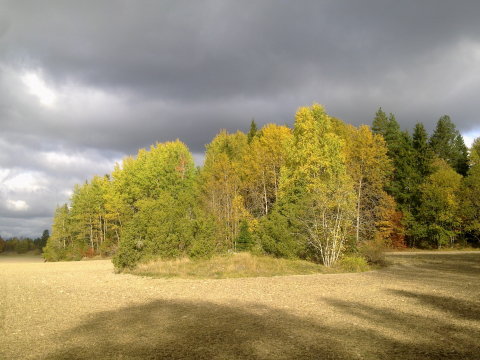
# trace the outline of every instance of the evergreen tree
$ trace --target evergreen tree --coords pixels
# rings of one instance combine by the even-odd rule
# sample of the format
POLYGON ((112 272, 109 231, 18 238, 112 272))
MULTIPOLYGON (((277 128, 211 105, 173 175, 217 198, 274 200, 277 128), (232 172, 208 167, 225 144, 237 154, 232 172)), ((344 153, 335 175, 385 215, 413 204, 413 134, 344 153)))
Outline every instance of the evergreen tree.
POLYGON ((258 129, 256 124, 253 118, 252 119, 252 123, 251 121, 250 129, 247 135, 247 143, 250 144, 255 136, 257 135, 258 129))
POLYGON ((385 136, 387 129, 389 121, 385 113, 386 112, 383 112, 381 107, 380 107, 376 114, 374 115, 376 115, 372 124, 372 130, 375 134, 379 134, 385 136))
POLYGON ((394 196, 396 203, 401 211, 410 211, 410 200, 412 195, 414 184, 414 155, 413 142, 407 130, 401 133, 399 125, 393 114, 390 114, 385 139, 388 149, 387 154, 392 161, 394 170, 392 180, 387 189, 390 195, 394 196))
POLYGON ((466 176, 469 169, 468 160, 468 149, 465 144, 463 138, 457 130, 457 135, 454 142, 454 152, 453 167, 457 172, 463 176, 466 176))
POLYGON ((461 135, 452 122, 449 116, 445 115, 438 120, 437 125, 434 132, 430 138, 429 143, 432 149, 439 158, 443 159, 462 176, 465 176, 468 170, 468 150, 461 135))
POLYGON ((428 143, 428 135, 423 124, 424 123, 417 123, 414 128, 413 138, 413 147, 415 151, 415 167, 416 173, 420 182, 421 182, 433 172, 433 168, 434 154, 430 147, 428 143))
POLYGON ((249 229, 249 226, 247 220, 243 219, 245 220, 241 220, 239 233, 236 239, 236 250, 239 251, 248 251, 253 247, 254 243, 252 235, 249 229))

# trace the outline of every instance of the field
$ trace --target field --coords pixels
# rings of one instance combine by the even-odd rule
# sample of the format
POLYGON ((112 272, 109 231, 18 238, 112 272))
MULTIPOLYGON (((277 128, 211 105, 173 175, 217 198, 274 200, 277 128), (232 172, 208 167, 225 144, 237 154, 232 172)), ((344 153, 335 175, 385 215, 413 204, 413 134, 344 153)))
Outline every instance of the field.
POLYGON ((384 269, 364 273, 299 275, 282 277, 205 280, 175 279, 155 279, 127 274, 115 274, 110 260, 53 263, 43 263, 41 258, 0 256, 0 359, 161 359, 165 358, 202 359, 422 359, 480 359, 480 252, 410 252, 389 254, 388 258, 392 265, 384 269))

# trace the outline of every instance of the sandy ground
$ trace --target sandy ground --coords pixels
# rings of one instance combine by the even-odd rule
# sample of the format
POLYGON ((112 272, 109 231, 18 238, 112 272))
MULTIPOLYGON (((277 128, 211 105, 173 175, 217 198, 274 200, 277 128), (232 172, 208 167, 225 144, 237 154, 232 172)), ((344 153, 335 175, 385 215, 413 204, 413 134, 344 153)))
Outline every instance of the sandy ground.
POLYGON ((292 359, 301 358, 324 359, 480 359, 480 252, 456 253, 434 253, 388 254, 393 265, 385 269, 359 274, 318 275, 244 279, 198 280, 152 279, 114 273, 112 263, 107 260, 60 263, 43 263, 41 259, 0 257, 0 359, 161 359, 165 358, 200 359, 292 359))

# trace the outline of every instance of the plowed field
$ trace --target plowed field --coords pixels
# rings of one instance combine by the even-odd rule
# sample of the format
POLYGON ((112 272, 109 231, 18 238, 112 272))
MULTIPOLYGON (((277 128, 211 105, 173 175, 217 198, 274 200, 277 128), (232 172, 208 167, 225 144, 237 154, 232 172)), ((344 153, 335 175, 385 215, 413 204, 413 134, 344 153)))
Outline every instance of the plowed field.
POLYGON ((194 359, 410 359, 480 359, 480 252, 391 253, 388 258, 392 265, 384 269, 358 274, 317 275, 262 278, 205 280, 152 279, 114 273, 112 263, 107 260, 55 263, 43 263, 41 259, 0 256, 0 359, 156 359, 171 358, 194 359))

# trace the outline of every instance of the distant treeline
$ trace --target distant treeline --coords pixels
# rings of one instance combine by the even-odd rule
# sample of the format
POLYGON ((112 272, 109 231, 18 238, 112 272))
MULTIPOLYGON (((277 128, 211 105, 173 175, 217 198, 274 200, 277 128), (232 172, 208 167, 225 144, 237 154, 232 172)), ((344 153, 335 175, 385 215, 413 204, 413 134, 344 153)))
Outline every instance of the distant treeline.
POLYGON ((206 148, 206 156, 203 166, 196 168, 191 154, 185 144, 179 141, 157 144, 148 151, 141 149, 136 157, 126 157, 109 175, 97 176, 75 187, 69 204, 56 207, 51 235, 44 252, 46 260, 80 259, 85 256, 113 255, 116 268, 133 267, 140 261, 156 258, 208 257, 215 253, 242 251, 271 254, 278 257, 311 259, 331 267, 344 251, 354 252, 368 241, 394 248, 411 247, 441 247, 478 241, 480 233, 480 139, 476 139, 469 153, 460 134, 448 116, 441 117, 433 134, 428 136, 422 123, 416 124, 412 134, 401 129, 393 114, 387 116, 381 109, 376 113, 372 127, 364 125, 357 128, 327 115, 321 105, 298 109, 293 129, 269 123, 259 131, 253 119, 248 134, 239 131, 233 135, 222 130, 206 148))
POLYGON ((35 251, 36 254, 40 254, 43 250, 47 243, 49 236, 49 231, 45 230, 42 235, 42 236, 35 239, 20 237, 21 238, 13 237, 5 240, 0 237, 0 252, 16 252, 20 254, 25 253, 29 251, 35 251))

